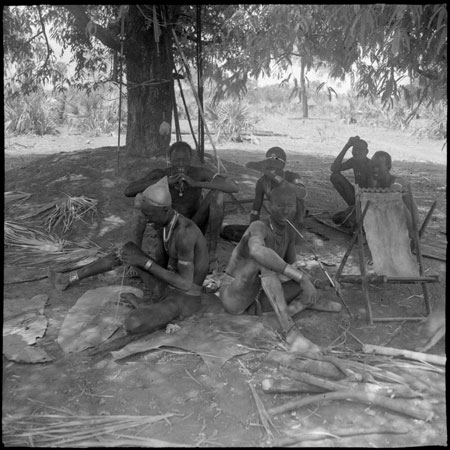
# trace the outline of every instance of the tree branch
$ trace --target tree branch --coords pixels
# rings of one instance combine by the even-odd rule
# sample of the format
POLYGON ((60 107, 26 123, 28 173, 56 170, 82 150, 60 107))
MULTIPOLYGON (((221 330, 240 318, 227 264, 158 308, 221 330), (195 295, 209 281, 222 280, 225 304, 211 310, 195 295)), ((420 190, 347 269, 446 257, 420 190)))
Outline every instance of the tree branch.
POLYGON ((39 13, 39 17, 42 28, 42 32, 44 35, 46 43, 47 49, 47 54, 43 67, 45 67, 49 59, 50 55, 53 51, 50 46, 49 43, 47 35, 45 30, 45 26, 40 5, 37 5, 38 13, 39 13))
MULTIPOLYGON (((120 40, 114 35, 98 24, 95 24, 96 29, 95 36, 98 39, 106 46, 116 51, 120 51, 120 40)), ((81 30, 85 30, 89 22, 93 23, 89 17, 86 13, 82 5, 63 5, 73 16, 75 20, 77 25, 81 30)))

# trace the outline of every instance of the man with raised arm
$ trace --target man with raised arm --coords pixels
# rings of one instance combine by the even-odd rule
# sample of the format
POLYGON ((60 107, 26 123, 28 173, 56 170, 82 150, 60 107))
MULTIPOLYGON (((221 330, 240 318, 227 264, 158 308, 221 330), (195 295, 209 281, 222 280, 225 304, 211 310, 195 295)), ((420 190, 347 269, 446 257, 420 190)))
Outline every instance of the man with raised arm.
POLYGON ((367 188, 371 186, 371 171, 370 167, 371 161, 367 156, 368 152, 368 146, 366 141, 359 138, 359 136, 351 137, 336 158, 331 167, 331 173, 330 180, 336 190, 348 205, 348 208, 335 214, 332 218, 336 224, 353 227, 354 223, 355 186, 341 173, 348 170, 353 170, 355 184, 362 188, 367 188), (347 152, 352 147, 352 157, 348 159, 344 162, 343 160, 347 152))

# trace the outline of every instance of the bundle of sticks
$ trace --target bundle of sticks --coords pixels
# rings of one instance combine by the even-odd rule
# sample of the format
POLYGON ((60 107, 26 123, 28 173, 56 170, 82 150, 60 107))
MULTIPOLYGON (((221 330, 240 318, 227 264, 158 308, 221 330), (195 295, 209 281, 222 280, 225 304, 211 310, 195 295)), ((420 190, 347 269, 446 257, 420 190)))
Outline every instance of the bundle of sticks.
MULTIPOLYGON (((286 403, 266 409, 259 403, 258 412, 266 416, 265 423, 273 423, 269 419, 279 415, 301 409, 307 405, 333 401, 357 402, 383 408, 404 417, 430 422, 435 415, 434 404, 445 397, 445 367, 439 367, 440 363, 445 365, 445 358, 432 364, 422 361, 407 361, 382 354, 374 355, 375 348, 369 347, 360 352, 334 352, 330 354, 296 354, 273 350, 266 355, 266 362, 277 368, 276 375, 262 379, 261 384, 262 391, 266 394, 288 394, 296 397, 286 403)), ((287 445, 300 441, 293 438, 284 438, 276 442, 277 445, 287 445)), ((324 434, 319 433, 315 438, 324 438, 324 434)), ((362 429, 360 434, 368 434, 362 429)), ((384 432, 400 432, 385 430, 384 432)))

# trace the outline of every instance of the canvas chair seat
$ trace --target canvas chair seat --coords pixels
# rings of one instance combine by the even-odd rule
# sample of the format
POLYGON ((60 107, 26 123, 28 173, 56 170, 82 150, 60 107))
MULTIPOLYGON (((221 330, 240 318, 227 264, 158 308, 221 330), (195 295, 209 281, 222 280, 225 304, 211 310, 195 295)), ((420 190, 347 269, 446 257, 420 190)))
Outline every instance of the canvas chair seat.
MULTIPOLYGON (((439 282, 439 276, 425 276, 424 272, 416 217, 410 213, 403 200, 401 186, 394 184, 393 188, 381 189, 359 188, 357 185, 355 190, 356 198, 355 208, 357 225, 355 233, 337 271, 335 278, 337 282, 358 283, 362 285, 366 307, 368 321, 371 325, 375 321, 422 320, 425 316, 395 317, 373 317, 368 287, 369 283, 376 279, 384 283, 420 283, 422 288, 426 315, 430 315, 431 309, 427 288, 427 282, 439 282), (343 269, 352 248, 356 241, 358 245, 360 275, 354 276, 342 275, 343 269), (371 253, 375 278, 367 273, 364 251, 364 238, 367 243, 371 253), (411 251, 411 241, 413 242, 416 254, 416 260, 411 251)), ((421 229, 422 233, 432 213, 434 204, 428 214, 421 229)), ((411 191, 408 187, 411 196, 411 191)))

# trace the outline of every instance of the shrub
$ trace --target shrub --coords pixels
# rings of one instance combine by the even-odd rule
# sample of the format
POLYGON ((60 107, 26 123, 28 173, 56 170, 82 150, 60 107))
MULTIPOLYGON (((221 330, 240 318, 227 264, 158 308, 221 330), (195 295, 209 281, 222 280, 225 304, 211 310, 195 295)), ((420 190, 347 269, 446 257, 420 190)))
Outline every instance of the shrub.
POLYGON ((51 98, 45 94, 44 90, 39 90, 32 94, 24 96, 20 95, 6 98, 4 107, 5 115, 5 132, 17 135, 20 134, 35 134, 40 135, 56 133, 56 117, 54 109, 52 106, 51 98))
MULTIPOLYGON (((72 91, 68 94, 60 97, 60 107, 63 111, 64 122, 70 127, 74 128, 83 133, 88 133, 97 136, 103 134, 108 134, 118 129, 119 93, 118 88, 114 87, 108 88, 102 87, 97 90, 88 93, 83 91, 72 91)), ((126 98, 124 94, 122 101, 122 111, 121 132, 124 132, 126 128, 126 98)))
POLYGON ((229 141, 229 140, 238 141, 242 140, 241 134, 252 129, 257 120, 250 115, 248 105, 236 100, 227 100, 214 106, 212 105, 208 105, 205 110, 206 114, 206 120, 210 122, 216 133, 217 139, 218 142, 229 141))

